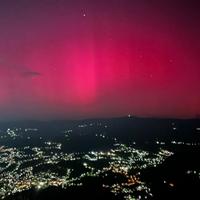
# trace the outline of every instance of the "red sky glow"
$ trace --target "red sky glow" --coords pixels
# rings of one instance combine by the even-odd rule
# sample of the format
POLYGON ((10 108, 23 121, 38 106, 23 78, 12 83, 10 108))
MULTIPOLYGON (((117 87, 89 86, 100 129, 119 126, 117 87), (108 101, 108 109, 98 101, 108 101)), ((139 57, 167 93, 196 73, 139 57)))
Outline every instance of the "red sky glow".
POLYGON ((37 119, 77 119, 81 118, 121 116, 131 114, 139 116, 160 117, 194 117, 200 114, 200 63, 199 50, 200 44, 199 37, 200 33, 199 18, 199 4, 194 1, 187 1, 131 0, 67 0, 31 1, 21 0, 17 1, 0 1, 0 120, 37 119))

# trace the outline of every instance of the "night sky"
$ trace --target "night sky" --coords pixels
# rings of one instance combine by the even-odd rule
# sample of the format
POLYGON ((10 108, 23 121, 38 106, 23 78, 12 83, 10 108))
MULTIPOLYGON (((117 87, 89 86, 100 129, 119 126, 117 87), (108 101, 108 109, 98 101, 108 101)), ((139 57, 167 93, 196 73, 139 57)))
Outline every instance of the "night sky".
POLYGON ((191 0, 168 0, 164 1, 158 0, 16 0, 1 0, 0 5, 0 120, 43 119, 74 119, 98 117, 122 116, 130 114, 139 116, 158 117, 173 117, 188 118, 200 115, 200 2, 191 0))

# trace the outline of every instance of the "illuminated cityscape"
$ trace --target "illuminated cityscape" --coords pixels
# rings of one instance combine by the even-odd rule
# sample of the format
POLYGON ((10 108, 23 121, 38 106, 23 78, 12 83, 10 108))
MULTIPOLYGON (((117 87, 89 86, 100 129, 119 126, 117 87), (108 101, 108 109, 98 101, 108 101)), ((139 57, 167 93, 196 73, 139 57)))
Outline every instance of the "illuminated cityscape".
MULTIPOLYGON (((141 173, 145 170, 159 167, 168 158, 175 154, 172 149, 177 146, 190 147, 200 147, 200 142, 184 142, 180 140, 167 142, 158 138, 152 141, 153 148, 144 149, 134 141, 127 143, 120 141, 117 136, 114 137, 109 134, 109 129, 112 123, 98 122, 86 122, 82 124, 75 123, 72 128, 66 129, 60 129, 58 135, 60 137, 50 139, 42 133, 39 128, 6 128, 1 131, 1 143, 6 143, 0 147, 0 186, 1 184, 0 194, 1 200, 8 197, 33 188, 37 191, 50 187, 60 187, 64 189, 71 187, 80 187, 84 185, 84 180, 88 178, 97 178, 101 179, 101 187, 107 189, 116 196, 123 195, 123 199, 152 199, 154 195, 150 184, 143 179, 141 173), (94 147, 83 150, 76 145, 82 145, 79 140, 93 142, 96 147, 98 143, 102 143, 99 148, 94 147), (79 141, 73 147, 78 150, 66 150, 65 146, 70 146, 75 140, 79 141), (95 128, 96 132, 89 133, 95 128)), ((185 172, 188 176, 193 175, 200 179, 200 170, 187 169, 185 172)), ((173 187, 175 183, 163 179, 163 183, 173 187)))

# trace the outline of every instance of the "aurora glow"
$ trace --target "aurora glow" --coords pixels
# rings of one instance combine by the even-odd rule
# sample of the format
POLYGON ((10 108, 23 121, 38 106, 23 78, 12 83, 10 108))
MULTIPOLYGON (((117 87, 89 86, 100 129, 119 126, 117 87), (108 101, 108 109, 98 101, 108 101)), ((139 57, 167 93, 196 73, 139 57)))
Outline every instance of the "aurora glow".
POLYGON ((194 117, 200 113, 200 88, 199 79, 200 75, 199 42, 200 29, 199 22, 199 1, 187 1, 170 0, 166 1, 152 0, 48 0, 23 0, 13 1, 0 1, 0 119, 74 119, 96 117, 105 117, 126 115, 130 113, 138 116, 175 117, 194 117))

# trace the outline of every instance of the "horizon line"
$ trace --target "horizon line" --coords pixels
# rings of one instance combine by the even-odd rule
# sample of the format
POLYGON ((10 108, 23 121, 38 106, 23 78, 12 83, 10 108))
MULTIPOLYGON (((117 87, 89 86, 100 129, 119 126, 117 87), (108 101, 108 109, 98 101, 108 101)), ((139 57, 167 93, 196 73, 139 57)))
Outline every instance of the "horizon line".
POLYGON ((140 116, 134 115, 129 114, 129 115, 114 116, 108 117, 93 117, 89 118, 69 119, 64 119, 66 118, 60 119, 41 119, 13 119, 7 120, 9 119, 4 120, 0 120, 0 123, 13 122, 44 122, 61 121, 81 121, 98 120, 106 120, 111 119, 128 118, 133 118, 150 119, 154 119, 173 120, 200 120, 200 117, 174 117, 156 116, 140 116))

